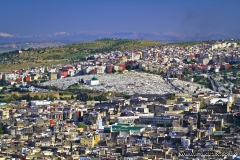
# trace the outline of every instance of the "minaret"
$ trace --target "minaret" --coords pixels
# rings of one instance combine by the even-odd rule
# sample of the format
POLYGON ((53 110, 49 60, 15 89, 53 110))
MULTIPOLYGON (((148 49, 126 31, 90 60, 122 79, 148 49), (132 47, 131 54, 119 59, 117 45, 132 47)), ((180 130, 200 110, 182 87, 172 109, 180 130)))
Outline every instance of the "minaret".
POLYGON ((102 117, 98 118, 98 128, 99 130, 103 130, 104 129, 102 123, 102 118, 100 118, 102 117))
POLYGON ((230 112, 232 107, 233 101, 232 94, 231 90, 228 96, 227 110, 227 112, 230 112))
POLYGON ((228 102, 231 103, 233 102, 232 93, 232 92, 231 90, 228 96, 228 102))
POLYGON ((131 56, 132 61, 133 60, 135 55, 134 54, 132 51, 131 56))

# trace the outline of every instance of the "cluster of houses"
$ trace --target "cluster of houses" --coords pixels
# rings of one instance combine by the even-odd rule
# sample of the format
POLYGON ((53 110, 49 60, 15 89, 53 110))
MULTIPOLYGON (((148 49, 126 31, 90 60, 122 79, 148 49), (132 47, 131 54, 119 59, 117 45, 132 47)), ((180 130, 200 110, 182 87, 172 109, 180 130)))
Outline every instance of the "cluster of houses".
POLYGON ((193 70, 201 73, 210 71, 219 72, 220 69, 230 69, 230 62, 238 62, 240 59, 239 48, 236 43, 230 43, 223 41, 222 41, 211 44, 201 44, 183 47, 174 45, 170 46, 159 46, 123 52, 117 51, 113 51, 109 53, 103 53, 91 55, 87 57, 85 62, 80 62, 76 64, 62 66, 62 65, 47 67, 37 67, 17 70, 0 74, 0 78, 4 79, 10 84, 27 82, 37 80, 53 80, 73 76, 85 74, 97 74, 110 73, 118 71, 123 71, 127 69, 137 68, 141 70, 158 73, 162 72, 166 73, 167 71, 178 76, 178 78, 183 78, 182 72, 185 70, 193 70))
POLYGON ((14 101, 8 104, 0 103, 1 132, 0 137, 0 159, 10 158, 21 159, 78 159, 82 160, 93 159, 110 159, 114 160, 119 159, 130 160, 143 159, 179 159, 188 157, 193 158, 222 158, 237 158, 240 144, 240 136, 239 132, 240 126, 240 104, 236 95, 226 95, 223 93, 210 93, 202 93, 194 96, 182 93, 171 95, 172 99, 168 99, 169 95, 143 95, 133 96, 129 99, 125 99, 121 97, 109 97, 109 100, 104 102, 92 101, 83 102, 72 100, 67 101, 59 100, 49 101, 45 100, 39 101, 14 101), (228 152, 228 156, 222 154, 228 152), (204 153, 211 153, 210 155, 204 153))
MULTIPOLYGON (((187 93, 165 94, 143 94, 133 95, 129 100, 122 97, 108 96, 109 100, 104 102, 92 101, 84 102, 76 100, 55 100, 13 101, 9 103, 0 103, 0 159, 72 159, 85 160, 89 159, 128 160, 144 160, 153 159, 162 160, 194 158, 203 159, 237 159, 240 152, 240 103, 238 95, 210 92, 192 95, 187 93)), ((135 68, 152 72, 165 72, 181 76, 184 69, 204 72, 210 70, 216 72, 220 69, 228 69, 231 62, 237 62, 240 58, 239 49, 236 43, 228 43, 223 41, 212 44, 202 44, 189 47, 169 46, 162 46, 123 52, 116 51, 89 56, 86 62, 64 66, 38 67, 19 70, 1 74, 1 79, 12 85, 16 83, 23 84, 33 81, 58 79, 85 74, 97 74, 110 73, 135 68)), ((99 85, 98 79, 94 77, 85 83, 92 85, 99 85)))

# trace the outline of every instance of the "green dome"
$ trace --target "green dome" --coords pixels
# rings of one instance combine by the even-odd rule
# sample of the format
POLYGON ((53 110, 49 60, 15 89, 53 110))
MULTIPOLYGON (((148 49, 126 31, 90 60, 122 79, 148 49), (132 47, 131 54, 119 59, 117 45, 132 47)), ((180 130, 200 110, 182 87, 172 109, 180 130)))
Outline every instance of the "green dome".
POLYGON ((94 77, 90 80, 99 80, 95 77, 94 77))

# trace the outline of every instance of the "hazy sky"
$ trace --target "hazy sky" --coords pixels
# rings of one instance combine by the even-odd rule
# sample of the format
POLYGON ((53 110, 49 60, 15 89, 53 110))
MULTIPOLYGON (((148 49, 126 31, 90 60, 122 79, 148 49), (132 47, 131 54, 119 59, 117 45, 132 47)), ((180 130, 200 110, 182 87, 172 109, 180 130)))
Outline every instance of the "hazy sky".
POLYGON ((238 0, 181 0, 83 0, 0 0, 0 32, 4 32, 12 34, 20 34, 24 35, 39 34, 51 34, 64 31, 72 33, 85 31, 92 32, 100 31, 107 32, 171 32, 190 35, 198 35, 221 34, 229 36, 233 36, 240 35, 240 1, 238 0))

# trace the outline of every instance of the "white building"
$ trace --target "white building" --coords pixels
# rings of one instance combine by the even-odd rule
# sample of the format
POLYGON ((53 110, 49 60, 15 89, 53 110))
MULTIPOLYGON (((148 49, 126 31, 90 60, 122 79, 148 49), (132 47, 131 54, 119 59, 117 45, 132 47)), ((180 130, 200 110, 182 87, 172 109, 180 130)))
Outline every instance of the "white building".
POLYGON ((44 105, 50 105, 51 101, 43 100, 41 101, 31 101, 31 106, 32 106, 35 107, 33 106, 44 105))
POLYGON ((138 117, 140 116, 125 116, 123 117, 117 117, 117 122, 120 123, 134 123, 135 120, 140 118, 138 117))
POLYGON ((182 137, 181 138, 181 142, 184 147, 189 147, 190 145, 190 140, 186 138, 188 137, 184 136, 182 137))
POLYGON ((218 102, 223 102, 227 103, 229 99, 227 98, 213 98, 211 99, 210 100, 210 104, 216 104, 218 102))
POLYGON ((98 85, 99 84, 99 80, 95 77, 94 76, 91 80, 87 80, 86 84, 91 85, 98 85))

